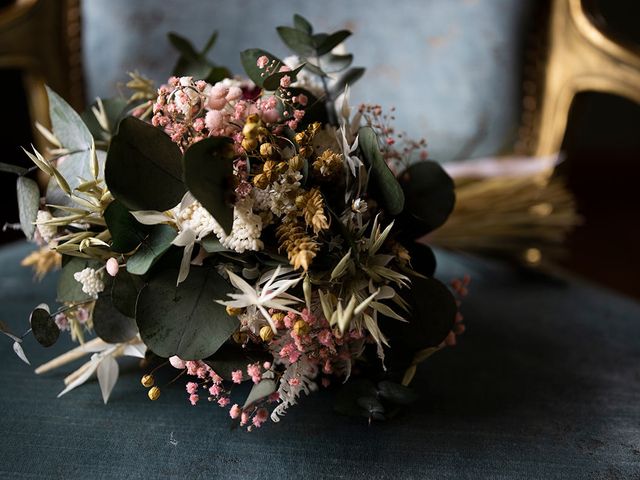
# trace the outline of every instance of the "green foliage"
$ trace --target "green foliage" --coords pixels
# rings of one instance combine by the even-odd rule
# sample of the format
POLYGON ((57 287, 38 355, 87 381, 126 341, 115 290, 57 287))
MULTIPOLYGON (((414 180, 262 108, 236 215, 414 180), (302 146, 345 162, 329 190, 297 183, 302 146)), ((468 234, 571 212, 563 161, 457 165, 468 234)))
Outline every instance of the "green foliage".
POLYGON ((346 71, 341 77, 337 79, 331 87, 330 92, 333 97, 340 95, 344 91, 347 86, 351 86, 359 79, 364 75, 365 69, 361 67, 353 67, 346 71))
POLYGON ((122 203, 117 200, 113 200, 104 211, 104 218, 111 234, 112 240, 111 248, 114 252, 123 253, 127 253, 132 251, 145 240, 151 227, 139 223, 122 203))
MULTIPOLYGON (((98 298, 95 304, 93 314, 93 325, 96 335, 108 343, 116 343, 129 341, 136 336, 138 332, 135 319, 123 314, 115 305, 116 294, 115 285, 115 278, 107 283, 105 290, 98 298)), ((126 272, 121 272, 118 276, 128 273, 126 272)), ((134 313, 135 311, 135 302, 134 304, 134 313)))
POLYGON ((182 154, 179 147, 160 129, 133 117, 127 117, 120 122, 118 133, 113 137, 108 151, 105 168, 105 179, 111 193, 129 210, 150 210, 165 211, 174 207, 179 203, 186 192, 186 188, 182 180, 182 154))
POLYGON ((378 383, 378 394, 384 399, 395 404, 402 405, 406 405, 412 403, 417 400, 418 396, 411 388, 405 386, 391 381, 386 380, 378 383))
POLYGON ((113 305, 120 313, 130 318, 135 318, 136 306, 139 293, 145 285, 142 277, 130 274, 128 271, 121 269, 113 279, 111 289, 111 294, 113 305))
POLYGON ((17 180, 17 197, 19 212, 20 225, 27 239, 32 239, 36 228, 34 222, 36 221, 40 203, 40 192, 37 182, 27 177, 19 176, 17 180))
POLYGON ((185 360, 206 358, 214 354, 227 340, 239 326, 238 320, 226 314, 225 307, 215 302, 215 298, 224 298, 232 289, 229 283, 213 270, 205 267, 192 267, 189 275, 184 282, 177 286, 178 269, 163 270, 151 278, 139 296, 136 314, 136 320, 143 341, 155 353, 163 357, 176 355, 185 360))
POLYGON ((232 140, 225 137, 210 137, 192 145, 185 153, 183 164, 185 182, 193 196, 201 203, 227 233, 231 231, 233 223, 233 208, 230 196, 233 173, 233 156, 230 152, 232 140))
POLYGON ((44 347, 50 347, 56 342, 60 334, 60 329, 56 324, 48 309, 38 307, 31 312, 30 321, 32 332, 36 340, 44 347))
POLYGON ((21 176, 27 174, 29 170, 26 168, 15 165, 9 164, 2 162, 0 162, 0 172, 9 173, 15 174, 21 176))
POLYGON ((99 123, 92 109, 98 107, 97 102, 92 103, 90 107, 81 114, 81 118, 84 122, 95 140, 109 141, 111 137, 110 133, 115 133, 118 123, 126 114, 128 104, 127 100, 121 97, 114 97, 101 100, 108 124, 109 132, 106 132, 99 123))
POLYGON ((251 390, 243 406, 243 409, 248 407, 254 404, 259 401, 264 399, 273 393, 277 390, 277 385, 275 381, 271 379, 262 379, 259 383, 254 385, 251 390))
POLYGON ((183 76, 191 76, 198 80, 202 79, 209 83, 214 84, 221 80, 232 76, 230 71, 226 68, 215 64, 208 59, 207 55, 214 45, 217 39, 217 31, 214 31, 207 42, 202 51, 197 51, 190 41, 183 37, 177 34, 172 32, 168 34, 168 38, 173 47, 180 53, 178 60, 173 70, 173 75, 180 77, 183 76))
POLYGON ((276 71, 284 64, 279 58, 264 50, 260 49, 248 49, 241 52, 241 62, 245 71, 250 79, 258 86, 262 88, 265 79, 262 75, 265 71, 257 67, 257 60, 262 56, 266 56, 269 60, 269 62, 275 61, 276 71))
POLYGON ((127 271, 132 274, 137 275, 145 275, 170 247, 177 234, 176 230, 168 225, 160 224, 152 227, 136 252, 127 260, 127 271))
POLYGON ((384 420, 393 414, 398 407, 410 404, 417 400, 417 394, 410 388, 388 380, 381 381, 376 385, 373 381, 363 378, 357 378, 346 383, 337 394, 334 406, 335 411, 344 415, 364 417, 377 420, 384 420))
POLYGON ((293 70, 273 73, 264 79, 263 86, 264 89, 274 91, 279 88, 281 79, 285 76, 289 76, 292 83, 297 80, 297 75, 302 69, 305 65, 301 65, 293 70))
POLYGON ((380 203, 387 213, 394 216, 400 214, 403 210, 405 202, 405 197, 402 189, 395 176, 391 171, 383 158, 379 148, 378 139, 377 135, 371 127, 361 127, 358 135, 360 148, 366 165, 369 169, 369 185, 378 193, 380 203))
MULTIPOLYGON (((62 146, 71 151, 58 166, 59 172, 67 181, 73 191, 81 182, 92 178, 91 169, 91 149, 93 142, 91 133, 80 117, 73 108, 51 89, 46 86, 49 102, 49 110, 53 133, 57 139, 61 142, 62 146)), ((46 196, 48 203, 57 205, 68 206, 74 203, 52 177, 48 185, 46 196)))
POLYGON ((431 161, 422 161, 412 165, 403 173, 399 177, 406 200, 406 208, 403 214, 402 227, 410 231, 415 239, 441 226, 452 212, 455 204, 455 191, 454 182, 438 163, 431 161))
POLYGON ((392 351, 412 353, 431 347, 439 345, 445 338, 453 327, 458 309, 454 296, 446 286, 434 278, 422 278, 414 276, 411 280, 411 291, 404 296, 410 305, 411 313, 411 322, 390 321, 385 323, 386 333, 391 340, 392 351))
POLYGON ((82 291, 82 285, 74 277, 74 273, 78 272, 86 268, 99 268, 103 265, 97 261, 76 257, 66 257, 67 261, 63 260, 63 266, 59 278, 57 288, 57 298, 58 302, 63 303, 67 302, 74 303, 78 303, 85 302, 93 298, 82 291))

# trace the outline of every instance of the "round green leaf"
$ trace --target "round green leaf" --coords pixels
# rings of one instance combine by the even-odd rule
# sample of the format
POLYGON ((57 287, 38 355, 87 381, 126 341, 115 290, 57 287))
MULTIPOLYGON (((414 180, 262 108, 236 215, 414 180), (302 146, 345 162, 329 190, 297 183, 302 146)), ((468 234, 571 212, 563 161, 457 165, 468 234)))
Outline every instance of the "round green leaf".
POLYGON ((138 331, 136 324, 135 319, 122 314, 115 306, 113 299, 113 290, 115 282, 112 282, 98 298, 95 304, 93 314, 93 325, 97 336, 108 343, 116 343, 125 342, 130 340, 137 335, 138 331))
POLYGON ((399 176, 406 200, 406 208, 404 212, 406 219, 405 223, 409 225, 415 230, 417 236, 423 235, 441 226, 447 219, 455 206, 455 199, 454 182, 438 163, 430 161, 422 161, 412 165, 399 176))
POLYGON ((145 285, 141 277, 131 274, 125 270, 121 270, 113 280, 111 289, 112 295, 112 301, 115 308, 124 315, 130 318, 135 318, 136 305, 139 293, 145 285))
POLYGON ((238 320, 228 315, 224 306, 214 301, 224 298, 232 289, 230 284, 212 269, 204 267, 192 267, 187 279, 176 287, 177 269, 164 270, 150 280, 147 286, 142 290, 137 304, 136 319, 142 340, 155 354, 165 357, 176 355, 185 360, 203 359, 213 355, 227 340, 239 326, 238 320))
POLYGON ((57 340, 60 334, 60 330, 55 321, 50 314, 51 313, 43 308, 35 308, 31 314, 30 319, 31 328, 34 336, 36 339, 42 346, 47 347, 52 346, 57 340))
POLYGON ((269 63, 275 60, 276 70, 285 63, 265 50, 257 49, 248 49, 241 52, 241 62, 245 71, 251 80, 259 87, 263 87, 264 77, 261 75, 264 73, 264 69, 260 69, 257 65, 257 59, 264 55, 269 59, 269 63))
POLYGON ((34 222, 36 221, 40 203, 40 192, 37 182, 27 177, 20 176, 17 180, 17 196, 19 211, 20 224, 24 234, 29 240, 33 237, 36 227, 34 222))
POLYGON ((120 201, 115 200, 108 205, 104 212, 104 217, 112 238, 111 248, 114 252, 123 253, 127 253, 132 251, 142 243, 147 236, 150 227, 139 223, 120 201))
POLYGON ((232 190, 230 187, 233 175, 233 157, 228 154, 232 140, 226 137, 210 137, 192 145, 184 154, 184 179, 191 193, 207 210, 228 234, 231 230, 233 223, 232 190))
POLYGON ((152 227, 147 236, 142 242, 138 250, 127 260, 127 271, 132 274, 137 275, 145 275, 170 247, 177 234, 176 230, 168 225, 160 224, 152 227))
POLYGON ((388 401, 395 404, 404 405, 409 404, 417 400, 417 394, 410 388, 397 383, 385 380, 378 383, 378 392, 379 396, 388 401))
POLYGON ((383 158, 379 148, 377 135, 371 127, 362 127, 358 133, 359 145, 370 173, 370 185, 374 190, 382 207, 391 215, 398 215, 403 211, 405 200, 403 191, 395 176, 391 171, 383 158))
POLYGON ((182 180, 182 155, 180 149, 162 130, 134 117, 127 117, 119 123, 118 132, 112 139, 107 155, 105 170, 105 179, 111 193, 129 210, 150 210, 163 211, 173 208, 179 203, 186 192, 186 188, 182 180))

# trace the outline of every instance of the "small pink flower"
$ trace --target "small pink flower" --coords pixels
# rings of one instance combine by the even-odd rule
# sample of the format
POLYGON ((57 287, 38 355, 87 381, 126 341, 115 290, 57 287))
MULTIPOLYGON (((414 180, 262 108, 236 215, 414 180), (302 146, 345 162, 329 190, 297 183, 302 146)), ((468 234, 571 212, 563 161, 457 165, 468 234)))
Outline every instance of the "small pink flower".
POLYGON ((305 115, 305 111, 303 110, 294 110, 293 114, 295 119, 295 120, 300 121, 304 116, 305 115))
POLYGON ((80 324, 84 324, 88 321, 89 317, 89 312, 86 308, 82 307, 78 307, 76 311, 76 318, 80 324))
POLYGON ((280 80, 280 87, 284 88, 288 88, 291 84, 291 77, 288 75, 284 75, 280 80))
POLYGON ((188 375, 195 375, 198 368, 198 362, 194 361, 186 361, 185 366, 186 366, 188 375))
POLYGON ((269 370, 271 367, 271 362, 266 361, 265 363, 264 361, 263 367, 265 370, 269 370))
POLYGON ((172 366, 177 369, 181 369, 181 370, 185 368, 185 361, 181 359, 177 356, 173 356, 169 358, 169 361, 172 366))
POLYGON ((249 418, 249 414, 246 412, 242 412, 241 415, 241 420, 240 425, 244 425, 248 423, 249 418))
POLYGON ((305 106, 306 106, 308 102, 308 98, 307 96, 303 94, 299 94, 297 97, 297 101, 300 105, 305 106))
POLYGON ((260 408, 256 413, 252 420, 253 425, 257 428, 259 428, 268 418, 268 412, 265 408, 260 408))
POLYGON ((63 313, 58 313, 55 317, 55 322, 58 327, 61 331, 64 331, 70 329, 68 320, 65 314, 63 313))
POLYGON ((291 71, 291 69, 290 67, 286 65, 282 65, 279 69, 279 72, 287 72, 291 71))
POLYGON ((237 384, 240 384, 242 381, 243 376, 243 372, 240 370, 236 370, 232 372, 232 381, 237 384))
POLYGON ((237 87, 230 87, 228 92, 226 96, 226 100, 229 101, 233 101, 237 100, 241 98, 243 93, 242 92, 241 88, 237 87))
POLYGON ((229 412, 229 414, 232 419, 236 419, 240 416, 241 412, 241 408, 237 405, 239 404, 234 404, 231 408, 229 412))
POLYGON ((275 123, 280 119, 280 115, 277 109, 272 109, 263 111, 262 115, 262 119, 267 123, 275 123))
POLYGON ((299 386, 300 382, 299 378, 292 378, 287 382, 292 386, 299 386))
POLYGON ((225 407, 230 403, 230 399, 227 397, 222 397, 220 398, 219 398, 217 403, 218 403, 220 407, 225 407))
POLYGON ((216 384, 214 384, 209 388, 209 392, 212 396, 216 396, 217 397, 221 393, 221 389, 220 385, 216 384))
POLYGON ((223 115, 220 111, 216 110, 211 110, 207 112, 204 120, 206 127, 210 130, 216 130, 222 128, 223 124, 223 115))
POLYGON ((247 366, 247 373, 255 384, 259 383, 261 379, 261 372, 260 367, 258 363, 254 364, 251 364, 247 366))
POLYGON ((186 389, 187 393, 191 394, 195 394, 197 392, 198 388, 198 384, 194 382, 188 382, 186 385, 186 389))
POLYGON ((257 67, 261 69, 265 68, 268 63, 269 63, 269 59, 267 56, 263 55, 258 58, 256 63, 257 67))
POLYGON ((193 406, 195 406, 199 400, 199 396, 196 394, 191 394, 189 398, 189 400, 193 406))

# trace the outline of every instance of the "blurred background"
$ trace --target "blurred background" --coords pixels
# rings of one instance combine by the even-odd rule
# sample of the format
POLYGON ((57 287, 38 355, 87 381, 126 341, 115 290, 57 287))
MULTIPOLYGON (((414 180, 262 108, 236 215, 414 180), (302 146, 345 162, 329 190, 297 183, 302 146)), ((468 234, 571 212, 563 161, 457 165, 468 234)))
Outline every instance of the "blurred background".
MULTIPOLYGON (((387 0, 324 1, 253 0, 137 0, 0 0, 0 84, 9 108, 3 116, 0 134, 2 162, 29 166, 21 147, 42 141, 32 130, 32 121, 44 118, 42 84, 47 83, 81 111, 97 96, 107 97, 123 93, 128 71, 136 70, 160 83, 167 78, 177 57, 165 36, 171 30, 190 38, 196 47, 202 47, 213 30, 219 30, 219 38, 210 58, 240 74, 239 51, 256 46, 286 57, 286 50, 276 35, 275 26, 290 23, 292 12, 305 16, 320 32, 347 28, 354 32, 346 46, 355 57, 354 65, 367 67, 366 75, 352 89, 352 103, 376 102, 387 108, 396 107, 398 129, 417 139, 427 138, 431 158, 445 163, 487 156, 549 154, 562 148, 567 158, 559 169, 575 196, 584 223, 571 234, 561 266, 597 282, 640 299, 636 270, 640 265, 640 212, 635 183, 640 174, 640 69, 640 2, 633 0, 405 0, 400 3, 387 0)), ((0 225, 18 222, 14 175, 0 175, 0 225)), ((0 234, 1 243, 19 240, 20 233, 8 229, 0 234)))

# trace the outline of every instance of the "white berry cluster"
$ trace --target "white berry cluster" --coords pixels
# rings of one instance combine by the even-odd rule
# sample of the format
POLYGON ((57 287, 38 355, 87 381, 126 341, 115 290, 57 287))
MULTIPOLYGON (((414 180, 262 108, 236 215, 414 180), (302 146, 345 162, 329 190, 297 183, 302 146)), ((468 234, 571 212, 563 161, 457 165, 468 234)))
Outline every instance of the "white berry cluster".
POLYGON ((102 277, 102 273, 92 268, 86 268, 81 271, 74 273, 74 279, 82 284, 82 291, 87 294, 95 297, 104 290, 105 286, 102 277))
POLYGON ((47 225, 43 223, 53 219, 51 213, 45 210, 39 210, 37 213, 36 223, 38 232, 44 241, 48 243, 54 238, 57 232, 57 226, 47 225))

